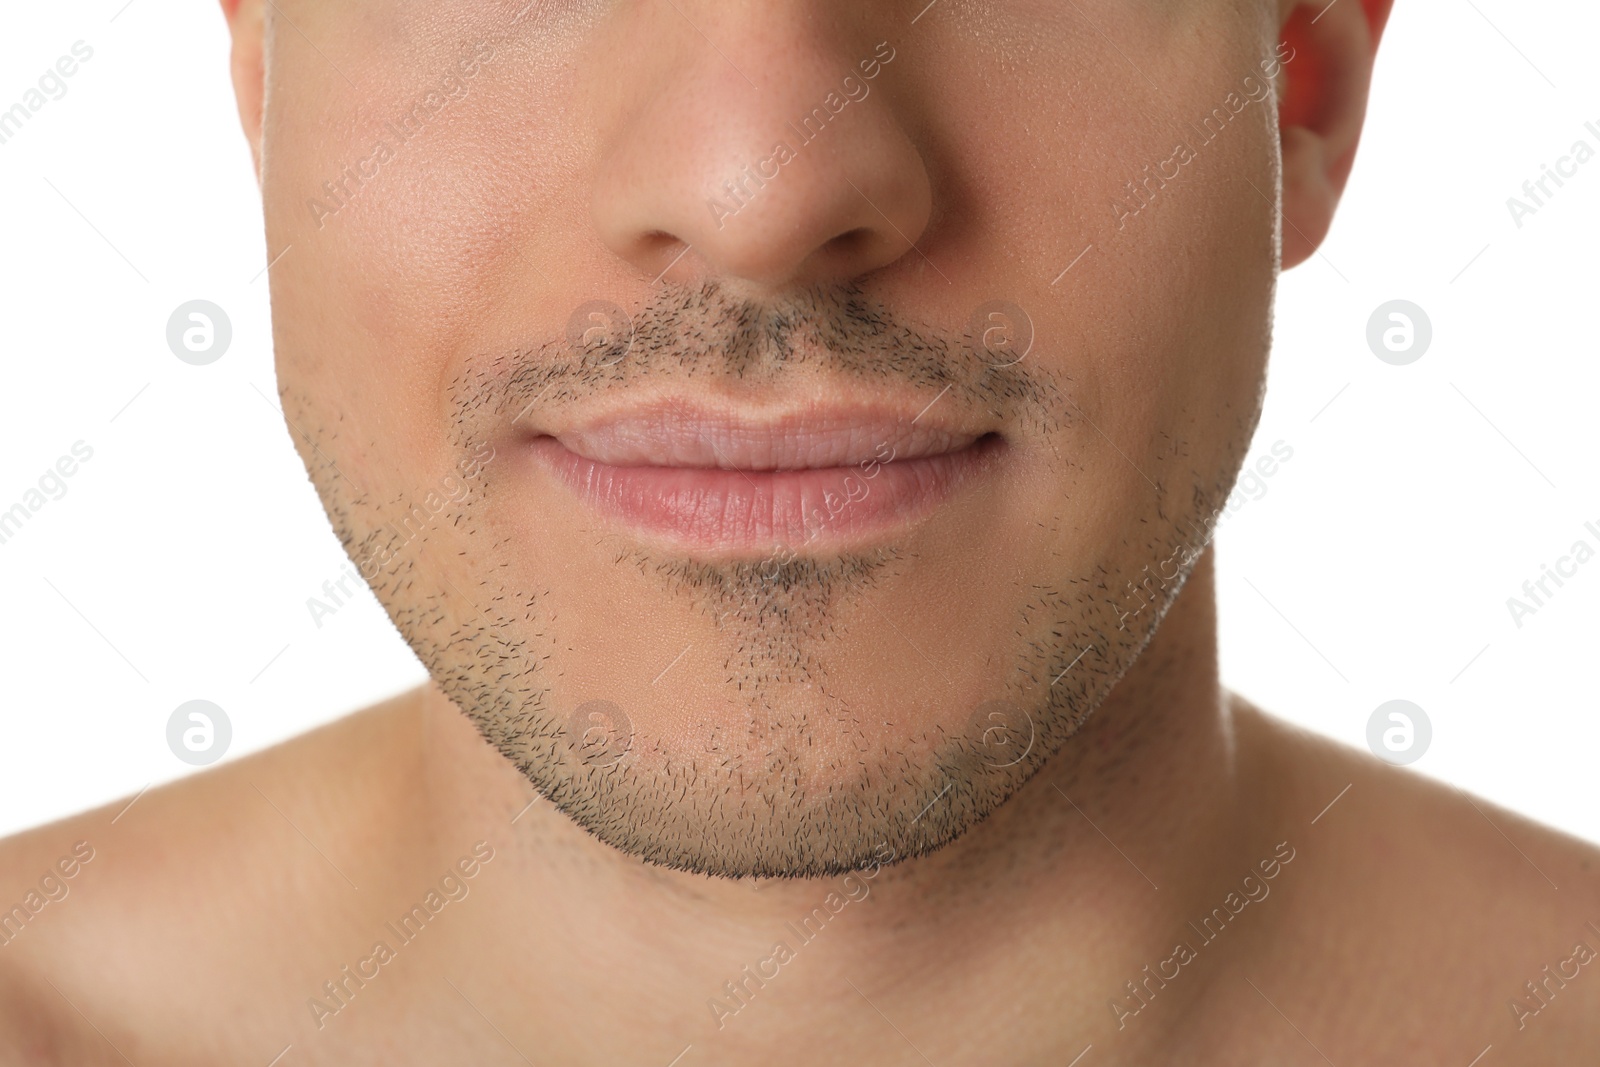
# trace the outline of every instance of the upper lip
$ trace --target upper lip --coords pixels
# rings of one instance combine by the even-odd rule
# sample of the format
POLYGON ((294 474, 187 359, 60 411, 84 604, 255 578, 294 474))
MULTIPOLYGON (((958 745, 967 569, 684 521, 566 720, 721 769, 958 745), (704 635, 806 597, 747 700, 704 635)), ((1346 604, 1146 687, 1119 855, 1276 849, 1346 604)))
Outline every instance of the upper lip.
POLYGON ((569 451, 591 461, 617 467, 663 467, 757 471, 822 469, 923 458, 970 448, 987 430, 958 427, 934 417, 926 406, 903 408, 893 405, 817 405, 760 415, 679 401, 664 401, 605 414, 543 431, 569 451))

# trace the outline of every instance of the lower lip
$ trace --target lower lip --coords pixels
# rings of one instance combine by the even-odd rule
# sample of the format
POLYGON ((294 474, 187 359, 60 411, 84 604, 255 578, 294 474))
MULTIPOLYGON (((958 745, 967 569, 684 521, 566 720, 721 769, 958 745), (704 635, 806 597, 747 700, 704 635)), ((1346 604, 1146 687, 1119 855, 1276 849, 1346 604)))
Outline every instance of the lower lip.
POLYGON ((809 545, 839 547, 904 528, 927 516, 990 463, 1004 447, 999 437, 989 436, 960 451, 915 458, 834 468, 770 471, 645 466, 621 467, 597 462, 570 451, 553 438, 541 436, 532 443, 533 454, 595 511, 649 536, 700 549, 766 549, 776 545, 799 549, 809 545))

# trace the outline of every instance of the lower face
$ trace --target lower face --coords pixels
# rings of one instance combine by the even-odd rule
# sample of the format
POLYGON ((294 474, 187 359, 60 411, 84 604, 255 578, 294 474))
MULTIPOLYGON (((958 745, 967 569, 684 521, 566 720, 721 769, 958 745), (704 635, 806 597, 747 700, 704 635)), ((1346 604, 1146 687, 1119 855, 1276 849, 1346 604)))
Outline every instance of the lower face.
POLYGON ((1234 478, 1258 416, 1276 264, 1277 123, 1267 77, 1277 32, 1267 5, 1121 0, 938 5, 795 3, 768 12, 480 2, 367 5, 284 1, 270 8, 263 186, 271 269, 279 386, 296 443, 343 545, 442 690, 554 804, 604 841, 652 863, 728 876, 828 874, 934 850, 969 829, 1062 749, 1137 658, 1199 551, 1234 478), (667 241, 657 270, 608 236, 603 219, 629 197, 607 175, 652 171, 694 210, 726 186, 683 178, 768 155, 796 101, 822 97, 883 40, 895 55, 811 144, 796 144, 792 188, 747 186, 724 225, 758 225, 765 206, 826 175, 856 122, 892 123, 916 148, 934 199, 914 251, 874 268, 761 287, 667 241))

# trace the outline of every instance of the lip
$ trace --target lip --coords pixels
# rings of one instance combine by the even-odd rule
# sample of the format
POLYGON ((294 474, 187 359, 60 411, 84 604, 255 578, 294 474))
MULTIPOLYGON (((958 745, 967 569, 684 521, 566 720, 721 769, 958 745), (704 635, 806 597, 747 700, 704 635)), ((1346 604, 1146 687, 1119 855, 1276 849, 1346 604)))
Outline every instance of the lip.
POLYGON ((592 510, 643 535, 694 549, 737 553, 754 549, 850 546, 903 529, 928 516, 995 461, 1006 445, 996 433, 960 428, 921 418, 926 411, 907 413, 881 407, 817 408, 759 419, 682 404, 658 404, 543 433, 529 440, 530 454, 592 510))

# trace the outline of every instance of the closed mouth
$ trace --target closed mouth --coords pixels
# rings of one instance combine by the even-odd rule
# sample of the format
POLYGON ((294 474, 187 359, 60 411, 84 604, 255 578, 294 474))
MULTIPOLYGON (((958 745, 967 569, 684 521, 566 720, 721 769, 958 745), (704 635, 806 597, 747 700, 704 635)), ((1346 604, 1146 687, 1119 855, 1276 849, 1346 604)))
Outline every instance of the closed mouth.
POLYGON ((541 433, 527 442, 533 456, 594 511, 647 537, 697 549, 739 554, 756 548, 857 545, 903 528, 930 514, 1003 453, 1006 444, 997 432, 954 427, 890 408, 815 408, 758 419, 682 404, 662 404, 541 433))

